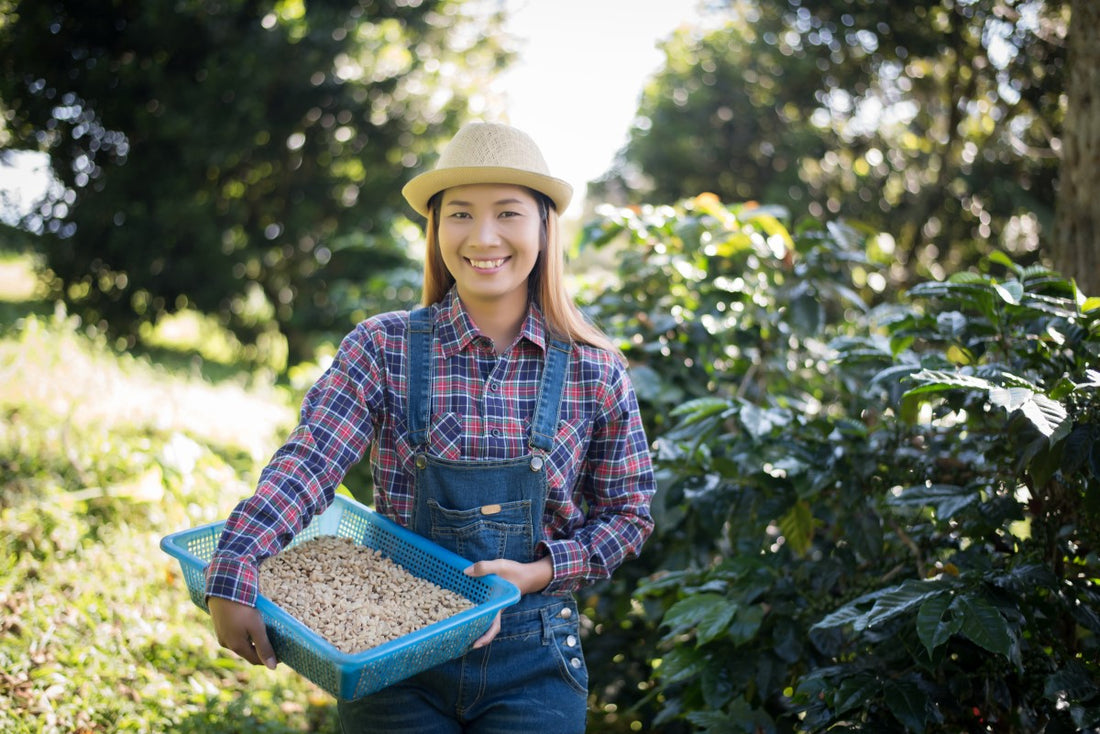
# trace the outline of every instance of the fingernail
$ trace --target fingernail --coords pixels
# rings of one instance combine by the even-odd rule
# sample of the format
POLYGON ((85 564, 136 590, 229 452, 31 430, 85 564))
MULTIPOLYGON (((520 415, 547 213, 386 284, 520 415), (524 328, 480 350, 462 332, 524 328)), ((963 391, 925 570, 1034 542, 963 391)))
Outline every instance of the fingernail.
POLYGON ((269 669, 274 670, 276 669, 277 663, 276 659, 274 657, 270 657, 265 659, 264 663, 269 669))

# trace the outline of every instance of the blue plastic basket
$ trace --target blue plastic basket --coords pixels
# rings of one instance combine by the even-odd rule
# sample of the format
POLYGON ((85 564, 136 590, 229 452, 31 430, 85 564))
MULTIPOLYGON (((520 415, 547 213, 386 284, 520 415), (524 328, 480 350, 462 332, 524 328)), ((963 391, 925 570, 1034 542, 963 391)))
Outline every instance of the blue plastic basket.
MULTIPOLYGON (((346 497, 337 494, 334 504, 297 535, 291 545, 321 535, 343 536, 378 551, 414 575, 462 595, 475 606, 456 615, 376 647, 355 654, 344 653, 261 594, 256 604, 266 624, 268 635, 279 660, 336 697, 345 701, 360 698, 467 652, 474 641, 488 630, 497 612, 519 601, 520 593, 516 586, 497 576, 469 577, 462 572, 470 562, 346 497)), ((192 602, 208 613, 204 591, 205 571, 215 551, 224 520, 168 535, 161 540, 161 549, 179 560, 192 602)))

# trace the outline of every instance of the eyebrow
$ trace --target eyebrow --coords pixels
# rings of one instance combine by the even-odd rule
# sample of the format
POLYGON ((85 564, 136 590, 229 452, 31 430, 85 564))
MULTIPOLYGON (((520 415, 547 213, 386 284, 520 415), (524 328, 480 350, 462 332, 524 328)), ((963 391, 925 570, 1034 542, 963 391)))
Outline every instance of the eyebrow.
MULTIPOLYGON (((507 198, 493 202, 491 206, 514 205, 523 205, 527 203, 522 200, 517 198, 507 198)), ((444 204, 444 206, 470 207, 474 205, 472 202, 461 200, 452 200, 444 204)))

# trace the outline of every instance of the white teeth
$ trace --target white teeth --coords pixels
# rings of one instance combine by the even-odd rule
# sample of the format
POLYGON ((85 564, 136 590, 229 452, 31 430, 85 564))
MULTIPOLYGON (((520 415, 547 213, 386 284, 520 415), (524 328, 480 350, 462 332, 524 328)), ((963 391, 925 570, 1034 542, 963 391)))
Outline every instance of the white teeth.
POLYGON ((494 269, 504 264, 505 259, 490 260, 468 260, 473 267, 481 269, 494 269))

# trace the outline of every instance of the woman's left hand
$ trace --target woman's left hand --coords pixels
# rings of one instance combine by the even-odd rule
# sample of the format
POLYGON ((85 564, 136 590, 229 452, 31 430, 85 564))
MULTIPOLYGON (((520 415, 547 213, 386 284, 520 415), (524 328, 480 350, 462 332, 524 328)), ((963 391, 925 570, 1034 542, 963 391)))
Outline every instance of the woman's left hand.
MULTIPOLYGON (((522 563, 505 559, 482 561, 473 564, 463 570, 467 575, 477 577, 495 574, 512 583, 524 594, 540 591, 548 585, 553 577, 552 559, 548 556, 530 563, 522 563)), ((490 643, 500 631, 500 613, 498 612, 488 631, 474 642, 473 649, 482 647, 490 643)))

